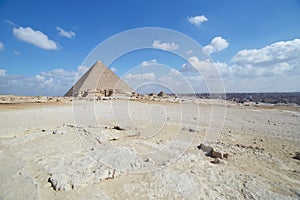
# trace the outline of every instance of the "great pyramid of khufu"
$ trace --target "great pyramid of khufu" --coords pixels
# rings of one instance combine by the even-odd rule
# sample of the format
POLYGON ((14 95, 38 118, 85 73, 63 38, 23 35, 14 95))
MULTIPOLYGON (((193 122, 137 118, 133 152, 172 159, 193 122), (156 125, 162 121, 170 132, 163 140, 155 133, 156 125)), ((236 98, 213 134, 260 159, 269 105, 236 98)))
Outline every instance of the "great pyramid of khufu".
POLYGON ((103 96, 110 96, 113 94, 121 94, 130 93, 134 91, 121 79, 113 72, 102 63, 97 61, 68 91, 64 96, 84 97, 103 96))

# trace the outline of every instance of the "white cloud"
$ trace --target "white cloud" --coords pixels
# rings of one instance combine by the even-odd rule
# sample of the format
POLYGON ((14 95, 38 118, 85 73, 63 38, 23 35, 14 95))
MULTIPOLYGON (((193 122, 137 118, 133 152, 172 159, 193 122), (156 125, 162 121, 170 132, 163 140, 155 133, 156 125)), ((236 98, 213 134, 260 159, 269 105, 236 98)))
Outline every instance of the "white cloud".
POLYGON ((55 69, 48 71, 40 73, 30 77, 26 77, 18 75, 7 74, 5 69, 0 69, 0 93, 3 94, 29 95, 56 95, 63 96, 67 90, 71 88, 71 87, 75 82, 78 79, 87 71, 87 67, 82 66, 78 66, 77 71, 67 71, 61 68, 59 69, 55 69))
POLYGON ((180 75, 180 72, 174 69, 170 69, 170 75, 180 75))
POLYGON ((192 54, 193 52, 193 50, 189 50, 184 53, 188 54, 192 54))
POLYGON ((56 50, 59 48, 58 44, 54 41, 49 39, 47 35, 40 31, 34 30, 30 27, 24 27, 26 28, 20 27, 18 28, 13 28, 13 33, 16 38, 22 41, 29 43, 46 50, 56 50))
POLYGON ((41 82, 45 81, 45 77, 40 75, 37 75, 35 76, 36 80, 41 82))
POLYGON ((77 67, 77 73, 82 76, 82 75, 88 71, 89 67, 83 66, 81 65, 77 67))
POLYGON ((173 42, 171 43, 164 43, 159 40, 154 40, 152 46, 153 47, 155 48, 164 50, 169 51, 178 49, 179 45, 173 42))
POLYGON ((4 19, 3 20, 4 22, 12 26, 16 27, 16 24, 10 20, 4 19))
POLYGON ((204 60, 201 60, 197 57, 193 56, 193 57, 188 58, 188 63, 185 63, 183 64, 181 70, 180 68, 180 72, 187 74, 187 76, 191 76, 200 75, 204 78, 208 79, 209 78, 218 78, 219 73, 221 73, 223 75, 228 75, 228 71, 229 69, 227 64, 226 63, 216 62, 212 62, 212 61, 208 59, 204 60))
POLYGON ((0 77, 3 76, 7 75, 6 74, 6 70, 2 69, 0 69, 0 77))
POLYGON ((71 31, 66 31, 62 28, 57 26, 56 29, 57 30, 59 31, 59 35, 60 35, 67 38, 71 38, 75 37, 76 33, 75 35, 75 32, 71 31))
POLYGON ((109 69, 113 72, 117 72, 117 69, 113 67, 112 67, 109 69))
POLYGON ((226 86, 227 91, 234 92, 245 92, 288 91, 299 91, 299 86, 300 82, 299 78, 300 70, 300 47, 300 39, 294 39, 294 40, 282 42, 278 42, 264 47, 260 49, 248 49, 239 51, 232 59, 230 63, 214 62, 207 60, 201 60, 196 57, 191 57, 188 59, 189 63, 183 64, 180 71, 185 74, 188 80, 197 80, 197 69, 200 74, 206 77, 215 72, 211 69, 217 69, 221 75, 226 86))
POLYGON ((143 61, 141 64, 143 66, 150 66, 154 64, 158 64, 158 61, 156 59, 152 59, 152 60, 143 61))
POLYGON ((214 38, 213 38, 209 45, 208 45, 204 47, 203 46, 203 51, 209 55, 212 53, 221 51, 222 50, 226 49, 229 45, 229 44, 226 40, 219 36, 214 38))
POLYGON ((0 40, 0 51, 3 50, 4 50, 4 45, 0 40))
POLYGON ((282 77, 292 76, 300 74, 300 57, 297 55, 300 55, 300 39, 296 39, 289 41, 283 41, 268 45, 260 49, 247 49, 239 51, 231 60, 230 66, 232 74, 235 74, 235 77, 246 78, 266 77, 277 77, 278 81, 282 77))
POLYGON ((195 25, 198 26, 199 26, 204 22, 208 21, 208 19, 203 15, 199 16, 189 17, 187 19, 190 23, 195 25))
POLYGON ((148 73, 144 73, 130 74, 132 73, 127 74, 124 78, 128 80, 141 80, 145 81, 154 80, 156 77, 156 75, 152 72, 148 73))
POLYGON ((232 59, 231 61, 235 63, 242 64, 259 64, 279 62, 284 62, 292 60, 299 60, 300 50, 300 39, 293 39, 295 40, 287 41, 283 41, 272 44, 267 46, 260 49, 247 49, 239 51, 232 59))
POLYGON ((15 51, 12 52, 16 55, 19 55, 20 53, 20 52, 15 50, 15 51))

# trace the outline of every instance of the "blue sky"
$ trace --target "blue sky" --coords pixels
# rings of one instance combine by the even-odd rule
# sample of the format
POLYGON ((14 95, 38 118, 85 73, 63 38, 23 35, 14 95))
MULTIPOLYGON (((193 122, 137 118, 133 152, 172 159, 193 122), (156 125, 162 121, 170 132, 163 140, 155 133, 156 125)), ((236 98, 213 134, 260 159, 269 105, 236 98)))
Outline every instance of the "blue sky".
MULTIPOLYGON (((273 1, 267 0, 242 1, 238 0, 221 1, 217 0, 173 1, 144 0, 124 1, 109 0, 91 1, 76 1, 0 0, 0 94, 35 95, 63 95, 89 66, 82 66, 83 61, 90 52, 100 43, 114 35, 127 30, 143 27, 162 27, 180 32, 190 37, 203 46, 205 51, 211 57, 223 79, 226 91, 231 92, 262 92, 285 91, 300 91, 300 0, 273 1)), ((109 66, 121 77, 133 78, 138 76, 126 76, 132 68, 145 63, 163 64, 175 69, 189 79, 198 78, 188 70, 187 64, 191 64, 196 68, 201 68, 206 64, 205 60, 200 60, 193 56, 187 59, 188 63, 167 53, 155 50, 165 45, 169 48, 172 43, 176 46, 178 41, 167 42, 157 40, 156 47, 153 42, 154 50, 148 50, 141 52, 133 52, 123 56, 109 66)))

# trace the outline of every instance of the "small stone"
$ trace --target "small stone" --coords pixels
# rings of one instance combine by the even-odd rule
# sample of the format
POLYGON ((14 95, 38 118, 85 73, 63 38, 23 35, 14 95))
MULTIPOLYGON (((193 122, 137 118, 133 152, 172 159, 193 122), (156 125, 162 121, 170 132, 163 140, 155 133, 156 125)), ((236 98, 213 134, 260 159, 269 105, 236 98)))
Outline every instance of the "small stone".
POLYGON ((190 128, 189 131, 190 132, 196 132, 194 129, 190 128))
POLYGON ((214 150, 212 150, 211 155, 211 157, 216 158, 221 158, 222 160, 223 156, 222 153, 214 150))
POLYGON ((300 152, 296 152, 295 156, 291 158, 298 160, 300 160, 300 152))
POLYGON ((220 159, 219 158, 215 158, 213 161, 210 161, 215 164, 220 164, 220 159))
POLYGON ((148 159, 144 160, 144 162, 149 162, 154 163, 154 161, 150 158, 146 158, 148 159))
POLYGON ((197 148, 202 150, 203 151, 207 153, 209 153, 214 149, 211 147, 203 144, 199 144, 201 145, 197 146, 197 148))
POLYGON ((59 130, 55 130, 51 133, 56 134, 63 134, 63 132, 59 130))
POLYGON ((121 131, 124 131, 125 129, 118 126, 114 126, 113 129, 121 131))
POLYGON ((223 156, 222 153, 214 150, 212 147, 204 145, 205 144, 200 144, 198 147, 198 149, 200 149, 205 152, 206 152, 206 156, 209 156, 213 158, 221 158, 222 160, 223 156))
POLYGON ((228 153, 224 153, 223 156, 224 158, 228 158, 229 156, 229 154, 228 153))

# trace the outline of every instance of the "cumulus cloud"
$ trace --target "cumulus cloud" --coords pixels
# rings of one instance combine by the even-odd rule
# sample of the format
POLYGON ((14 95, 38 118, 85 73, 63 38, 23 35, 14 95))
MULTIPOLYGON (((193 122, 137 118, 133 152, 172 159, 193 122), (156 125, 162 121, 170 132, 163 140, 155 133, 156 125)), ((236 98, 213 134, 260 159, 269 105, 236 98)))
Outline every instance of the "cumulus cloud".
POLYGON ((3 50, 4 50, 4 45, 0 40, 0 51, 3 50))
POLYGON ((188 22, 189 22, 194 25, 199 26, 204 22, 208 21, 208 19, 203 15, 199 16, 189 17, 187 18, 188 22))
POLYGON ((40 48, 47 50, 56 50, 59 48, 58 44, 54 41, 49 39, 47 35, 40 31, 36 30, 34 30, 30 27, 20 27, 16 28, 13 28, 13 34, 16 38, 20 40, 34 45, 40 48))
POLYGON ((0 69, 0 77, 7 75, 6 74, 6 70, 2 69, 0 69))
POLYGON ((190 76, 194 77, 195 75, 200 76, 201 76, 206 79, 218 78, 220 73, 223 75, 228 75, 229 68, 227 64, 225 63, 217 62, 213 62, 210 60, 209 59, 201 60, 198 57, 194 56, 189 58, 188 59, 188 63, 184 63, 181 68, 180 71, 180 72, 185 73, 187 77, 191 77, 190 76))
POLYGON ((62 28, 57 26, 56 29, 57 30, 59 31, 59 35, 60 35, 67 38, 71 38, 75 37, 76 33, 75 35, 75 32, 71 31, 66 31, 62 28))
POLYGON ((141 80, 145 81, 154 80, 156 77, 156 75, 152 72, 148 73, 144 73, 130 74, 132 73, 127 74, 124 78, 128 80, 141 80))
POLYGON ((158 61, 156 59, 152 59, 152 60, 143 61, 141 64, 143 66, 150 66, 154 64, 158 64, 158 61))
POLYGON ((174 42, 170 43, 166 43, 162 42, 159 40, 154 40, 152 46, 154 48, 160 49, 168 51, 170 51, 178 49, 179 45, 174 42))
POLYGON ((232 62, 240 64, 262 64, 278 62, 287 62, 293 60, 299 60, 300 50, 300 39, 293 39, 295 40, 287 41, 281 41, 267 46, 260 49, 247 49, 239 51, 231 60, 232 62))
POLYGON ((271 77, 288 76, 292 76, 300 73, 300 59, 298 55, 300 55, 300 39, 293 39, 295 40, 277 42, 266 46, 260 49, 248 49, 242 50, 236 53, 231 60, 230 66, 232 70, 236 76, 241 77, 253 78, 256 77, 271 77))
POLYGON ((76 74, 78 78, 79 78, 88 71, 89 67, 83 66, 81 65, 77 67, 77 72, 76 73, 78 74, 76 74))
POLYGON ((117 72, 117 69, 113 67, 112 67, 109 69, 113 72, 117 72))
POLYGON ((237 52, 233 57, 229 63, 221 62, 215 62, 207 60, 201 60, 196 57, 191 57, 188 59, 188 63, 183 64, 180 71, 185 74, 188 80, 197 80, 197 78, 205 76, 205 78, 216 73, 211 69, 216 69, 221 75, 228 91, 234 92, 275 91, 298 91, 300 82, 297 78, 300 73, 300 49, 300 39, 296 39, 289 41, 283 41, 268 45, 260 49, 247 49, 237 52))
POLYGON ((5 94, 28 95, 57 95, 62 96, 75 82, 77 80, 87 71, 87 67, 83 66, 78 66, 77 71, 67 71, 61 68, 39 73, 33 76, 29 77, 11 74, 7 74, 6 70, 0 68, 0 93, 5 94))
POLYGON ((221 51, 222 50, 226 49, 229 45, 229 44, 225 39, 220 36, 213 38, 209 45, 203 47, 203 51, 209 55, 212 53, 221 51))

